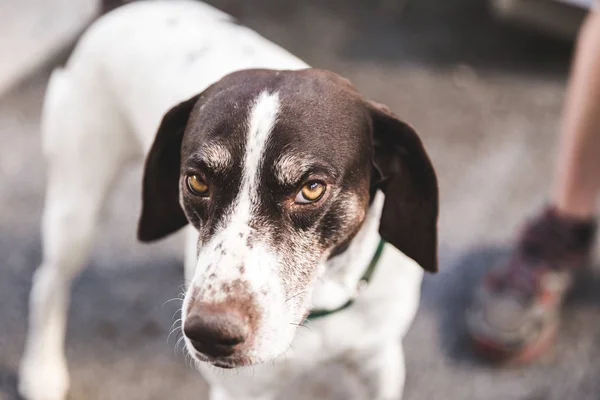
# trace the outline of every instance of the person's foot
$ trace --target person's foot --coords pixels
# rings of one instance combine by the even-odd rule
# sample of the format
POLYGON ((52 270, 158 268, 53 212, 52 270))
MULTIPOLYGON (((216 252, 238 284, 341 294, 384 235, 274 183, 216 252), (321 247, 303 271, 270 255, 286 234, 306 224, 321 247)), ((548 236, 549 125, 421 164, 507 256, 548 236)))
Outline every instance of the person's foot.
POLYGON ((467 328, 477 351, 483 356, 494 361, 524 363, 532 361, 540 355, 552 344, 559 321, 560 307, 566 294, 572 285, 575 272, 585 265, 589 257, 595 235, 596 227, 595 221, 578 220, 561 217, 553 208, 547 208, 538 216, 525 225, 509 262, 492 268, 486 275, 475 294, 473 302, 466 315, 467 328))

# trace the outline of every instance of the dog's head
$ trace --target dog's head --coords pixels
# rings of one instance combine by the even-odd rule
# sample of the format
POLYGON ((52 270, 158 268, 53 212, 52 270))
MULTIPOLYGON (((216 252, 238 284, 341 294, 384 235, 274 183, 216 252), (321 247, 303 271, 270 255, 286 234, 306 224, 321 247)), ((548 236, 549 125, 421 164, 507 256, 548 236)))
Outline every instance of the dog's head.
POLYGON ((386 194, 379 228, 381 236, 429 271, 437 270, 436 228, 438 209, 438 193, 435 172, 418 136, 413 129, 393 115, 387 107, 365 100, 346 79, 327 71, 309 69, 298 71, 246 70, 228 75, 197 96, 171 109, 164 117, 146 162, 143 191, 143 206, 138 235, 143 242, 159 239, 190 223, 199 231, 197 268, 185 298, 182 316, 186 345, 195 358, 222 367, 233 367, 258 363, 272 359, 284 352, 292 341, 296 326, 307 316, 312 285, 320 268, 330 258, 344 251, 363 223, 371 200, 378 189, 386 194))

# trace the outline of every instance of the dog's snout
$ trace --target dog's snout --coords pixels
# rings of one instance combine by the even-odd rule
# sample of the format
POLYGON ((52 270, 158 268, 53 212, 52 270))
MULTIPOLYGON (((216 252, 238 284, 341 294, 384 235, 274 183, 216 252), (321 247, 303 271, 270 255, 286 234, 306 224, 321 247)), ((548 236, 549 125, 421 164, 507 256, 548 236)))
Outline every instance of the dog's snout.
POLYGON ((239 316, 231 312, 213 311, 209 311, 205 307, 190 313, 187 318, 184 325, 184 334, 191 342, 195 349, 201 353, 211 357, 222 357, 231 355, 248 339, 250 330, 248 324, 239 316))

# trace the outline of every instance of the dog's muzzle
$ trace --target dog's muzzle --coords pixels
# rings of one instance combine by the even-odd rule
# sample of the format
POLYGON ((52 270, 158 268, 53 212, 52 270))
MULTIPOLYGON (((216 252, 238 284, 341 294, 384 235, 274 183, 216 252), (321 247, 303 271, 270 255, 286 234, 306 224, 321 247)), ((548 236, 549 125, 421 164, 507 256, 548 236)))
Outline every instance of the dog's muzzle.
POLYGON ((250 337, 251 330, 248 316, 226 304, 208 304, 198 303, 190 309, 184 324, 183 331, 185 335, 189 340, 193 347, 201 354, 212 360, 230 357, 242 351, 246 348, 250 337))

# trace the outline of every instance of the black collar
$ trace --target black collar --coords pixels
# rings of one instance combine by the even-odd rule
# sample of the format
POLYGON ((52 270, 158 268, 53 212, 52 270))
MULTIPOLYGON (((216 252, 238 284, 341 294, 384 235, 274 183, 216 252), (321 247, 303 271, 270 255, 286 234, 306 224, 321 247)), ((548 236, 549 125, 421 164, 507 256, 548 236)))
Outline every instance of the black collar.
MULTIPOLYGON (((367 269, 362 277, 359 281, 357 292, 367 286, 375 270, 379 260, 383 252, 385 241, 380 239, 379 243, 375 252, 367 269)), ((355 297, 353 296, 345 303, 339 307, 331 310, 327 309, 313 309, 307 316, 306 320, 313 320, 317 319, 336 313, 345 309, 351 306, 355 302, 355 297)))

